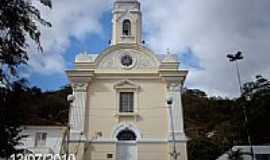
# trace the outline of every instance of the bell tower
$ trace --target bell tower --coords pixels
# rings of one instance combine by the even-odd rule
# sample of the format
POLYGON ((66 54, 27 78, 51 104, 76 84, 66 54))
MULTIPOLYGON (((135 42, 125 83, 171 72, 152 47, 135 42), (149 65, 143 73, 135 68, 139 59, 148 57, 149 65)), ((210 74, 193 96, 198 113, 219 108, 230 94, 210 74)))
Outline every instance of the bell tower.
POLYGON ((113 25, 112 38, 112 45, 121 44, 139 44, 141 43, 142 35, 142 17, 141 13, 140 4, 138 0, 115 0, 113 8, 113 17, 112 21, 113 25))

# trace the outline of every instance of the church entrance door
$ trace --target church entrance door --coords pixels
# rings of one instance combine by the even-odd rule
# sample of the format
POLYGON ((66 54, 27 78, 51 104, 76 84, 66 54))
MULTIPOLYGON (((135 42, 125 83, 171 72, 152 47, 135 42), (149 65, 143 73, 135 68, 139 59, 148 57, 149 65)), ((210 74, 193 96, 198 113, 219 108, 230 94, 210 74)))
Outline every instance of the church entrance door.
POLYGON ((117 145, 117 160, 137 160, 137 148, 136 143, 126 142, 119 142, 117 145))
POLYGON ((137 149, 136 140, 136 136, 133 131, 128 130, 124 130, 120 132, 117 137, 118 141, 117 146, 117 160, 137 160, 137 149))

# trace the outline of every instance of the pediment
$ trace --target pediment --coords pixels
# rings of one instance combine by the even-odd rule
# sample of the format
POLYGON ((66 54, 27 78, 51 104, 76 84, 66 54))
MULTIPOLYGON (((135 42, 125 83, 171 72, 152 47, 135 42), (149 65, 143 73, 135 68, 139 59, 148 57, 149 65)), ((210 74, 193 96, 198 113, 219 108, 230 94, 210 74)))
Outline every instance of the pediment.
POLYGON ((122 80, 114 84, 114 88, 117 89, 138 89, 141 87, 134 82, 129 80, 122 80))
POLYGON ((142 47, 127 47, 115 46, 107 50, 98 57, 96 61, 96 68, 99 69, 120 70, 134 70, 153 69, 158 69, 160 65, 160 62, 156 56, 151 52, 142 47), (132 57, 132 65, 128 66, 129 67, 124 66, 121 62, 122 57, 127 55, 131 57, 132 57))

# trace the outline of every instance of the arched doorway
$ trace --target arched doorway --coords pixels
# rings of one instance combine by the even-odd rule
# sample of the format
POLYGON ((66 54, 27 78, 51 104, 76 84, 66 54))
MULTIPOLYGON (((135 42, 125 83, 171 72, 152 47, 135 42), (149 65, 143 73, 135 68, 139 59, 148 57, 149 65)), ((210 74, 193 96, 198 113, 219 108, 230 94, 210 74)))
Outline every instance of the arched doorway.
POLYGON ((117 160, 137 160, 137 148, 136 141, 137 137, 135 133, 132 131, 128 129, 125 129, 118 133, 117 137, 116 137, 118 141, 117 144, 117 160))

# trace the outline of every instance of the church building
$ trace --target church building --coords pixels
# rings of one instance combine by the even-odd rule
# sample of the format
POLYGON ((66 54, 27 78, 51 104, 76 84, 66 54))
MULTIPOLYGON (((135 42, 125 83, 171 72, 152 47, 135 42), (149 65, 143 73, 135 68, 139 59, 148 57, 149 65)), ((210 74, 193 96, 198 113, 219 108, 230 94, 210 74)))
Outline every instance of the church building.
POLYGON ((71 84, 73 91, 73 100, 70 110, 69 123, 71 128, 70 130, 69 153, 73 153, 77 156, 77 160, 169 160, 173 159, 182 160, 187 160, 187 148, 186 144, 188 140, 184 133, 183 114, 181 96, 182 87, 187 74, 186 70, 180 70, 179 62, 176 56, 170 53, 164 54, 156 54, 144 45, 142 37, 142 14, 139 0, 114 0, 112 15, 112 39, 109 47, 97 55, 83 53, 76 56, 74 69, 68 70, 66 72, 71 84))

